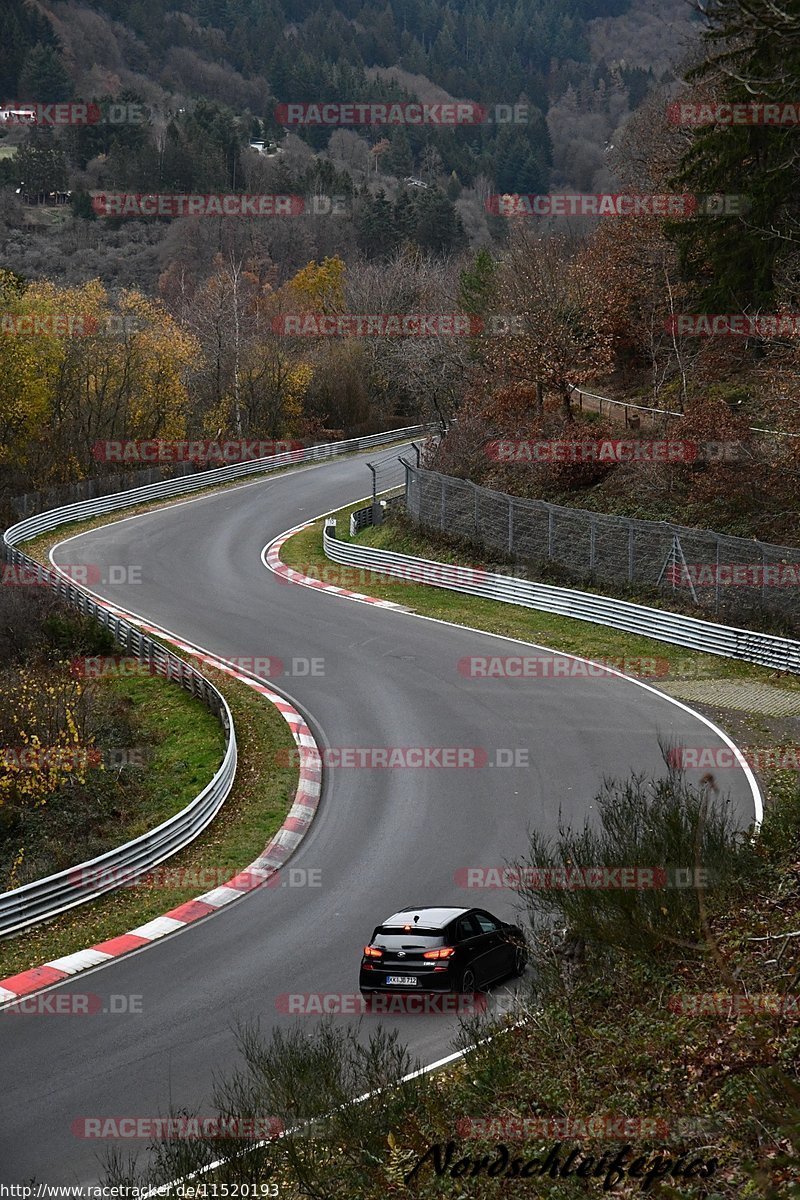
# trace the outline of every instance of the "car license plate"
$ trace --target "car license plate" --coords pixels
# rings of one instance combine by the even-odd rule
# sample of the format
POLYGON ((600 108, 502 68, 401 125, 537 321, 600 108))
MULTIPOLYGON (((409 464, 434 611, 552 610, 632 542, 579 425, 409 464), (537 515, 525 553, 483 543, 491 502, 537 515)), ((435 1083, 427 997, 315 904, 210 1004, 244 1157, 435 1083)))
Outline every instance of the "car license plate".
POLYGON ((416 977, 410 976, 387 976, 386 981, 388 985, 411 986, 415 986, 418 982, 416 977))

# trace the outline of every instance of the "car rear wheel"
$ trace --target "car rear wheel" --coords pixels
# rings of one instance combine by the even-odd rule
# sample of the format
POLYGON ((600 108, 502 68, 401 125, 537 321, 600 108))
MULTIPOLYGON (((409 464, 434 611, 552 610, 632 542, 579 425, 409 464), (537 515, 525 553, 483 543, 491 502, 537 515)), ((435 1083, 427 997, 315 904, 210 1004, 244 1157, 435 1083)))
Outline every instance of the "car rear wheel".
POLYGON ((474 971, 470 968, 466 968, 462 976, 461 987, 461 993, 474 993, 478 990, 474 971))
POLYGON ((525 972, 527 965, 527 955, 525 950, 521 947, 517 947, 515 951, 513 972, 515 976, 522 976, 525 972))

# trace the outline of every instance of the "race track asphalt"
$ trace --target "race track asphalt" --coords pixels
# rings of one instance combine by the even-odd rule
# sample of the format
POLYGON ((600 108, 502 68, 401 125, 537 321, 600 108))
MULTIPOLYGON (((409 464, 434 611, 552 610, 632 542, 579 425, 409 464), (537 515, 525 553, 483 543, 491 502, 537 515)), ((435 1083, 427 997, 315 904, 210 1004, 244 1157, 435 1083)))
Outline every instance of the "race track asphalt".
MULTIPOLYGON (((233 1023, 258 1017, 265 1025, 316 1019, 280 1013, 278 997, 290 993, 356 993, 361 949, 377 920, 408 903, 476 904, 513 918, 517 904, 511 892, 464 890, 454 876, 466 866, 498 866, 524 851, 529 826, 553 834, 560 816, 581 824, 605 776, 664 772, 658 738, 717 747, 721 739, 687 710, 652 691, 618 678, 468 679, 458 671, 459 659, 472 655, 517 653, 521 648, 499 638, 357 603, 279 581, 261 562, 262 547, 285 529, 368 494, 370 484, 364 456, 343 458, 153 511, 70 539, 54 552, 58 564, 98 563, 106 580, 112 565, 141 567, 141 582, 95 585, 111 601, 224 658, 279 656, 292 673, 292 660, 323 659, 324 675, 289 674, 269 680, 302 709, 321 744, 330 747, 475 747, 496 764, 498 751, 527 751, 530 764, 473 768, 327 768, 319 813, 290 866, 320 873, 321 886, 276 887, 257 891, 179 934, 64 984, 57 990, 100 995, 107 1009, 112 996, 141 996, 141 1013, 100 1012, 89 1016, 0 1014, 0 1182, 64 1184, 100 1180, 106 1144, 75 1136, 72 1123, 87 1116, 164 1116, 172 1105, 210 1114, 212 1074, 235 1065, 233 1023)), ((433 1062, 452 1050, 455 1022, 447 1015, 392 1017, 419 1062, 433 1062)), ((753 818, 753 797, 742 770, 729 770, 724 780, 743 825, 753 818)))

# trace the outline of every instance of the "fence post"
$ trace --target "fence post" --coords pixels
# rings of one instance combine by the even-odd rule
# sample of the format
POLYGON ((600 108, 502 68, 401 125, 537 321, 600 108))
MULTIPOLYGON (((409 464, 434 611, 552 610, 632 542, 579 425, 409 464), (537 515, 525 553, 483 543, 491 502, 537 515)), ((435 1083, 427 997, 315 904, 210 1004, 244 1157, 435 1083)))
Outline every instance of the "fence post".
POLYGON ((445 480, 443 475, 440 475, 440 531, 444 531, 445 525, 445 480))
POLYGON ((372 521, 373 525, 378 525, 382 523, 383 512, 377 500, 377 466, 371 463, 366 464, 372 475, 372 521))
POLYGON ((719 613, 720 589, 720 581, 719 577, 720 571, 720 540, 717 536, 716 541, 716 554, 715 577, 715 613, 719 613))
POLYGON ((548 560, 552 559, 553 527, 554 523, 554 519, 552 507, 548 507, 548 560))
POLYGON ((410 481, 412 466, 404 457, 398 455, 398 461, 403 465, 405 472, 405 480, 404 484, 405 496, 405 504, 407 513, 409 509, 410 481))
POLYGON ((628 530, 628 582, 632 584, 634 576, 634 526, 630 522, 628 530))
POLYGON ((514 525, 514 502, 513 497, 508 496, 508 550, 509 554, 513 553, 514 525))
POLYGON ((479 486, 473 483, 474 499, 474 512, 473 516, 474 530, 474 537, 477 542, 479 531, 479 511, 480 491, 479 486))
POLYGON ((594 515, 590 513, 590 546, 589 565, 590 573, 594 572, 595 563, 596 519, 594 515))

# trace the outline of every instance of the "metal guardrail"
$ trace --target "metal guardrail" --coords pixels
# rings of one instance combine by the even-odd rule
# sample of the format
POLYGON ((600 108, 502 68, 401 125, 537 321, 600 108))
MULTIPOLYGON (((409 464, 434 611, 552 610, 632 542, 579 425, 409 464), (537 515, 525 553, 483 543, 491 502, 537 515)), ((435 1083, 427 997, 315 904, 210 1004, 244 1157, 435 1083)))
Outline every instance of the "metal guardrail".
POLYGON ((800 641, 721 625, 691 617, 612 598, 492 573, 476 568, 446 564, 336 540, 335 522, 329 522, 324 531, 324 552, 329 559, 342 565, 353 566, 416 583, 423 583, 479 597, 591 622, 675 644, 706 653, 748 661, 770 668, 800 674, 800 641))
MULTIPOLYGON (((364 529, 380 523, 375 520, 376 513, 374 504, 354 511, 350 515, 349 529, 351 538, 364 529)), ((405 497, 403 493, 393 496, 389 496, 377 502, 381 512, 381 523, 388 509, 398 507, 405 504, 405 497)))
POLYGON ((6 543, 3 548, 7 562, 52 587, 59 597, 106 627, 128 654, 148 663, 150 670, 176 682, 207 705, 221 723, 227 740, 222 764, 203 791, 176 815, 139 837, 97 857, 0 895, 0 936, 15 933, 93 899, 135 878, 189 844, 212 820, 228 796, 233 784, 237 760, 237 745, 231 713, 223 695, 193 667, 85 594, 78 586, 6 543))
MULTIPOLYGON (((629 422, 629 411, 646 413, 661 417, 678 418, 686 416, 686 413, 635 404, 629 401, 614 399, 590 392, 575 385, 569 384, 567 386, 570 392, 575 393, 581 397, 586 396, 599 402, 599 414, 602 415, 602 403, 623 408, 626 426, 629 422)), ((800 433, 794 433, 789 431, 773 430, 763 427, 751 427, 749 431, 783 437, 800 437, 800 433)))
POLYGON ((157 499, 182 495, 248 476, 265 473, 306 462, 322 461, 340 454, 356 452, 384 443, 410 438, 434 426, 416 426, 339 442, 322 444, 244 463, 214 469, 186 477, 181 477, 64 506, 23 520, 7 529, 3 536, 3 543, 13 545, 35 537, 56 527, 157 499))
POLYGON ((418 426, 336 443, 331 443, 205 472, 200 475, 170 480, 61 507, 23 520, 5 531, 0 546, 4 560, 52 588, 61 599, 104 625, 128 654, 148 663, 152 671, 173 680, 204 702, 224 726, 226 746, 221 766, 203 791, 184 809, 154 829, 95 858, 0 895, 0 937, 17 932, 95 898, 148 871, 192 842, 215 816, 232 789, 236 769, 237 747, 232 717, 224 696, 200 672, 92 598, 86 591, 60 573, 43 566, 17 548, 18 544, 64 525, 148 501, 194 491, 233 479, 274 470, 299 462, 322 459, 415 435, 428 427, 418 426))

